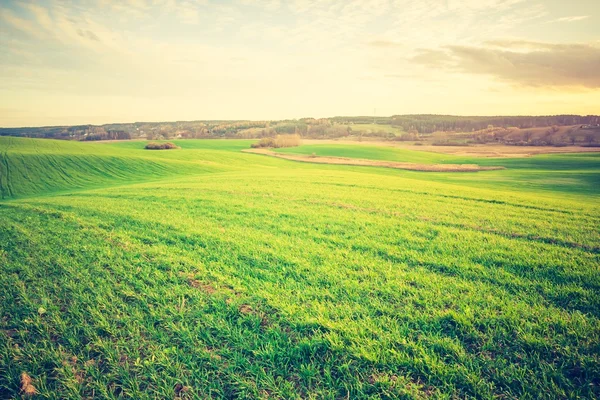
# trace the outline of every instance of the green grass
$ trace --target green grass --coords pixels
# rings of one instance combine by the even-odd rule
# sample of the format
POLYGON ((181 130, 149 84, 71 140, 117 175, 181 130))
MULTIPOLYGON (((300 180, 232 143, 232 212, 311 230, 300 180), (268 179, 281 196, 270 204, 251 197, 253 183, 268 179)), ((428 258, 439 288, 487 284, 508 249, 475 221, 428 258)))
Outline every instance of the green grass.
MULTIPOLYGON (((447 154, 371 145, 319 144, 277 149, 280 153, 357 158, 425 164, 476 164, 484 166, 505 166, 507 170, 486 172, 477 174, 429 173, 424 177, 422 173, 405 172, 405 176, 412 176, 416 179, 432 179, 437 181, 477 187, 487 187, 491 189, 519 189, 531 191, 535 190, 538 194, 554 196, 557 191, 566 194, 583 194, 598 195, 600 186, 600 154, 594 153, 539 155, 531 157, 509 158, 467 157, 447 154)), ((391 172, 392 176, 398 172, 391 172)))
MULTIPOLYGON (((42 398, 263 398, 597 398, 600 394, 600 212, 597 156, 547 156, 508 161, 513 166, 506 170, 468 174, 424 173, 388 169, 308 164, 239 152, 247 141, 180 141, 180 150, 144 152, 145 141, 101 144, 9 139, 2 142, 3 178, 17 195, 0 203, 0 398, 18 397, 20 372, 29 372, 42 398), (571 184, 553 184, 557 172, 573 175, 571 184), (104 169, 114 158, 122 162, 122 169, 104 169)), ((440 157, 447 156, 407 152, 405 157, 440 157)), ((366 146, 363 154, 377 152, 366 146)))
MULTIPOLYGON (((248 148, 251 141, 239 140, 173 141, 184 150, 150 151, 144 149, 146 142, 136 141, 109 143, 87 143, 51 140, 32 140, 24 138, 0 137, 0 198, 5 199, 53 192, 63 190, 86 188, 179 177, 192 174, 196 175, 201 174, 238 170, 244 166, 248 160, 254 160, 253 156, 233 153, 243 148, 248 148)), ((260 166, 274 165, 271 160, 260 160, 260 166)))

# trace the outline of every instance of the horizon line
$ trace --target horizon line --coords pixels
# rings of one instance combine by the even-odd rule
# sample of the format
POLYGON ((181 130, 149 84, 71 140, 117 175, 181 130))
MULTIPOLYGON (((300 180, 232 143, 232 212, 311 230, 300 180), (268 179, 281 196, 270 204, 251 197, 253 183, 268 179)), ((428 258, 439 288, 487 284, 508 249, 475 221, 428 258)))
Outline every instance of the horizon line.
POLYGON ((0 129, 17 129, 40 128, 75 127, 76 126, 92 126, 99 127, 108 125, 129 124, 183 123, 198 122, 268 122, 291 121, 297 121, 305 119, 325 119, 348 118, 368 118, 379 119, 412 116, 429 116, 473 118, 504 118, 527 117, 554 117, 563 116, 586 117, 600 117, 600 114, 574 114, 570 113, 560 114, 525 114, 472 115, 450 114, 424 113, 414 113, 410 114, 395 114, 388 116, 350 115, 343 115, 327 117, 308 117, 294 118, 272 119, 208 119, 178 120, 144 121, 122 122, 111 122, 100 124, 85 123, 81 124, 36 125, 22 126, 0 126, 0 129))

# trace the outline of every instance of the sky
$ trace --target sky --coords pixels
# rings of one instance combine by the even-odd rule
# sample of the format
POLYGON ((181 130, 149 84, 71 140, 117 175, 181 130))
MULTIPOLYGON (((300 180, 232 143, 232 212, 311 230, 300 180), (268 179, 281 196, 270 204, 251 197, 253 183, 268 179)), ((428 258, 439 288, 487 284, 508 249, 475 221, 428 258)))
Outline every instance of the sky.
POLYGON ((224 119, 261 120, 349 115, 440 114, 471 115, 503 115, 600 114, 600 0, 235 0, 227 1, 205 0, 41 0, 0 0, 0 123, 1 127, 90 124, 118 122, 224 119))

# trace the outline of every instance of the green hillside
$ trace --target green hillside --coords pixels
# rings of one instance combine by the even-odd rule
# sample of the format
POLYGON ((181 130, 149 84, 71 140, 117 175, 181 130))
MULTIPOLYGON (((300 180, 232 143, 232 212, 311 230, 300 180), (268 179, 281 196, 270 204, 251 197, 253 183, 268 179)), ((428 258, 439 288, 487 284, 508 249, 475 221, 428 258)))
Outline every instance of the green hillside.
MULTIPOLYGON (((20 373, 29 373, 41 398, 199 398, 322 399, 429 398, 597 398, 600 394, 600 212, 599 157, 595 155, 562 155, 474 162, 505 164, 508 170, 471 173, 428 173, 386 169, 302 163, 239 152, 250 145, 248 141, 178 141, 179 150, 143 151, 144 142, 86 143, 0 138, 2 190, 5 196, 0 209, 0 398, 20 397, 20 373)), ((420 162, 456 162, 453 156, 357 146, 351 148, 304 146, 286 151, 420 162)))
POLYGON ((222 150, 238 150, 249 146, 250 141, 181 141, 177 142, 185 151, 153 151, 143 150, 146 142, 136 141, 117 143, 87 143, 51 140, 4 137, 0 137, 0 186, 1 198, 11 198, 58 191, 138 182, 176 177, 184 175, 220 172, 239 169, 247 155, 228 155, 222 150))

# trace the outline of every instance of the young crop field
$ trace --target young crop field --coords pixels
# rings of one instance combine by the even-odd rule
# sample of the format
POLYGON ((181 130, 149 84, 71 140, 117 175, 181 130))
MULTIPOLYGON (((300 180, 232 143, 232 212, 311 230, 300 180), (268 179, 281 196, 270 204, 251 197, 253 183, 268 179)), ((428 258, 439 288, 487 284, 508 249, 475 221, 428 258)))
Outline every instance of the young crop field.
POLYGON ((24 396, 23 372, 40 398, 171 399, 175 398, 394 399, 458 398, 511 399, 599 398, 600 394, 600 153, 540 155, 526 158, 477 158, 373 146, 315 145, 276 150, 289 153, 430 164, 471 164, 506 167, 500 170, 461 173, 408 171, 379 167, 315 164, 241 152, 253 141, 229 140, 173 140, 180 149, 144 151, 145 142, 85 143, 0 137, 0 399, 24 396))

